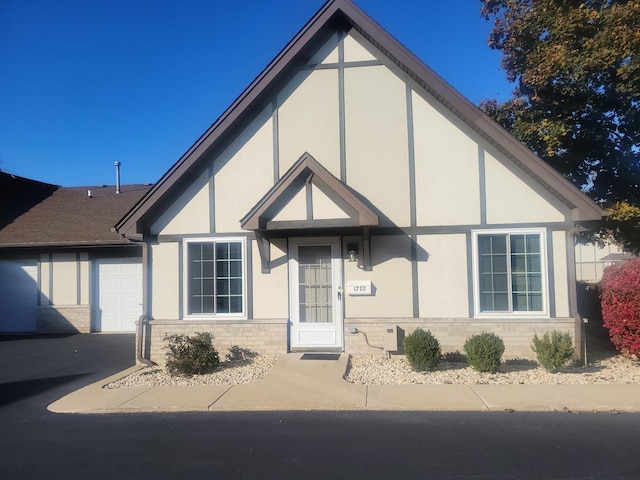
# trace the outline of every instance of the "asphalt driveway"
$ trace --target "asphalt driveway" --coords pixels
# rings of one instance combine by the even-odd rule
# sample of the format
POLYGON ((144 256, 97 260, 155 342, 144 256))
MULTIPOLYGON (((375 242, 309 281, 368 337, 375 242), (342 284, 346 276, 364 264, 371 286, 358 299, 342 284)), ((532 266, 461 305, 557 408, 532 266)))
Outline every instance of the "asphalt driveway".
POLYGON ((33 413, 42 413, 50 403, 75 390, 132 366, 134 362, 134 334, 77 334, 61 336, 0 336, 0 405, 3 414, 16 403, 20 403, 20 412, 33 409, 33 413))
POLYGON ((470 412, 220 412, 85 415, 64 415, 48 412, 46 406, 64 395, 134 365, 134 335, 74 335, 57 337, 0 337, 0 468, 3 478, 90 479, 261 478, 346 478, 495 478, 638 479, 639 414, 598 414, 470 412))

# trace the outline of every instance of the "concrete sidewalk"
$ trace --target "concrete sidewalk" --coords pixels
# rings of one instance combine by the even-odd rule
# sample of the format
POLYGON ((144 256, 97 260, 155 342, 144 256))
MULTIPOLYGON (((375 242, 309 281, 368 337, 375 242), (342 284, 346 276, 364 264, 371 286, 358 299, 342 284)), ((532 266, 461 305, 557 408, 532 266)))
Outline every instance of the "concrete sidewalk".
POLYGON ((264 378, 255 382, 236 385, 172 386, 108 389, 102 387, 142 367, 133 367, 68 395, 50 405, 48 410, 58 413, 94 413, 220 411, 366 410, 432 411, 533 411, 640 412, 640 385, 617 384, 571 385, 354 385, 342 379, 347 367, 348 355, 342 354, 338 360, 301 360, 302 353, 282 355, 276 364, 264 378))

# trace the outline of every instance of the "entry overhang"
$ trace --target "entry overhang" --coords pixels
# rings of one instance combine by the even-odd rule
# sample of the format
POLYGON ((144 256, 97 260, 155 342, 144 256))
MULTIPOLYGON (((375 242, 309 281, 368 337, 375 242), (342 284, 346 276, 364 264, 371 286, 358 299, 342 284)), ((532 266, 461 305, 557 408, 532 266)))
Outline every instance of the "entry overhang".
POLYGON ((368 206, 344 183, 335 177, 308 153, 305 153, 280 179, 248 213, 241 221, 241 228, 246 230, 259 231, 286 230, 303 229, 377 226, 379 221, 377 214, 368 206), (330 218, 314 219, 308 207, 306 217, 297 219, 282 221, 274 220, 278 214, 302 189, 314 185, 325 195, 345 214, 343 218, 330 218))
MULTIPOLYGON (((379 215, 370 207, 348 186, 333 175, 308 153, 304 153, 298 160, 245 216, 241 221, 241 228, 255 232, 262 264, 262 273, 269 273, 270 253, 269 238, 281 237, 294 232, 298 237, 302 234, 318 235, 319 231, 349 234, 359 232, 363 238, 363 245, 369 246, 369 229, 379 225, 379 215), (311 196, 307 194, 306 214, 301 218, 278 220, 278 214, 304 189, 315 188, 330 200, 341 213, 340 218, 314 218, 311 196)), ((370 258, 367 247, 365 254, 365 258, 370 258)))

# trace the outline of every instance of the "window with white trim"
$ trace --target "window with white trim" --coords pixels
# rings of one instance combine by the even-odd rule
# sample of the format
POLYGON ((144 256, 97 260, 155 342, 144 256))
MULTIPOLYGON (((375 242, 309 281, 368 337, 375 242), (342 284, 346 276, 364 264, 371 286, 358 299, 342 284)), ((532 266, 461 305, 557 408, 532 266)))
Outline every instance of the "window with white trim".
POLYGON ((185 306, 187 316, 243 316, 245 312, 245 267, 244 263, 245 251, 245 243, 243 239, 223 239, 191 240, 185 241, 185 257, 186 261, 185 278, 185 306))
POLYGON ((511 232, 475 232, 476 268, 476 307, 480 313, 491 312, 505 313, 536 312, 543 313, 546 309, 544 254, 543 231, 515 231, 511 232))

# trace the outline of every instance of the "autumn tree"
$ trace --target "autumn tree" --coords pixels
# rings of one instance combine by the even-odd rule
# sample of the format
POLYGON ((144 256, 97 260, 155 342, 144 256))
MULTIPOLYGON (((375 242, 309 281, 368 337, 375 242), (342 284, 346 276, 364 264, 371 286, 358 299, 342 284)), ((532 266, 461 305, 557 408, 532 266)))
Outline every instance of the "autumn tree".
POLYGON ((525 144, 598 202, 608 207, 620 201, 640 206, 640 33, 640 0, 482 0, 482 15, 493 24, 489 39, 490 47, 502 52, 502 67, 506 70, 507 79, 515 84, 513 98, 504 102, 485 100, 480 107, 525 144))

